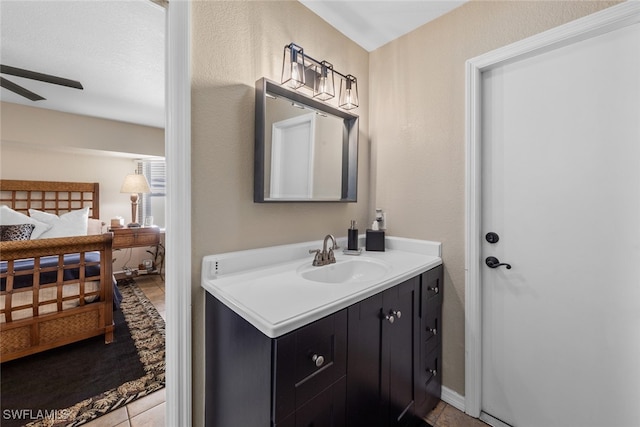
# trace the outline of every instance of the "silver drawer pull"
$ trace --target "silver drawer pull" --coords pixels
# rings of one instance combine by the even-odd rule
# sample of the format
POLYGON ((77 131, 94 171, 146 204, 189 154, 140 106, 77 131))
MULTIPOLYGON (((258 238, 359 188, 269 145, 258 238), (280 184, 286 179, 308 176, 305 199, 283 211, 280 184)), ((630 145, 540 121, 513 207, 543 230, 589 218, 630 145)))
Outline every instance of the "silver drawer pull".
POLYGON ((315 363, 316 367, 321 367, 324 363, 325 358, 321 355, 314 354, 311 358, 311 360, 315 363))
POLYGON ((434 293, 434 294, 438 294, 439 292, 439 287, 437 286, 433 287, 427 287, 427 290, 434 293))
POLYGON ((426 371, 434 376, 437 376, 437 370, 435 369, 428 369, 427 367, 426 371))
POLYGON ((427 328, 427 332, 429 332, 433 334, 434 336, 437 335, 437 328, 427 328))

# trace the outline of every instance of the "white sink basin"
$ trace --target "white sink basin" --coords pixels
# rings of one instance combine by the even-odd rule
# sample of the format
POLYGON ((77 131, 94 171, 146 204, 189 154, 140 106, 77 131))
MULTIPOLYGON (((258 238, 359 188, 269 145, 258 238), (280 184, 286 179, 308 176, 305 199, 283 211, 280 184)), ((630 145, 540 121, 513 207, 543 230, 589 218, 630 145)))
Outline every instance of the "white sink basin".
POLYGON ((350 258, 348 259, 340 259, 336 263, 318 267, 316 266, 305 265, 298 269, 298 274, 304 279, 317 282, 338 284, 343 283, 360 283, 374 281, 381 279, 391 270, 391 266, 383 261, 369 258, 350 258))

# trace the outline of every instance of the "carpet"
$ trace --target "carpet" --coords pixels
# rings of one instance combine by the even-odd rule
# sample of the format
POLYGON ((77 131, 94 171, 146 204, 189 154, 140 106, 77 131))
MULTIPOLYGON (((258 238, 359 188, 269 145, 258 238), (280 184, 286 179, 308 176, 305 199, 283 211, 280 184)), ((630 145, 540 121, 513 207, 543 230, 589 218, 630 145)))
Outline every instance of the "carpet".
POLYGON ((47 426, 78 426, 119 408, 139 398, 161 389, 165 386, 165 328, 164 321, 153 305, 134 282, 118 284, 123 297, 119 311, 114 311, 115 331, 115 341, 105 346, 103 336, 93 338, 9 362, 0 365, 1 409, 0 423, 3 427, 24 426, 34 427, 47 426))

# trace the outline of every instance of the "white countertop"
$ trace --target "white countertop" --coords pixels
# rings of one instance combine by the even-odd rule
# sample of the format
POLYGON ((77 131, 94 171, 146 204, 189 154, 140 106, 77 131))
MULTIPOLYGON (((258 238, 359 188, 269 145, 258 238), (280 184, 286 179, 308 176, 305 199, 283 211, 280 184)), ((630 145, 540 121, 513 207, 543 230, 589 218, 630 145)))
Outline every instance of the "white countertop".
MULTIPOLYGON (((356 258, 380 260, 390 266, 389 271, 377 281, 346 283, 322 283, 304 279, 298 274, 298 270, 307 270, 314 258, 308 253, 309 249, 322 249, 322 241, 317 241, 204 256, 202 268, 202 287, 219 300, 270 338, 278 337, 367 298, 441 264, 441 244, 437 242, 391 237, 385 237, 386 251, 380 252, 362 251, 362 256, 346 255, 339 249, 335 250, 336 264, 356 258)), ((341 248, 346 247, 346 238, 341 238, 337 240, 341 248)), ((364 248, 364 235, 359 245, 364 248)), ((317 269, 328 267, 311 267, 317 269)))

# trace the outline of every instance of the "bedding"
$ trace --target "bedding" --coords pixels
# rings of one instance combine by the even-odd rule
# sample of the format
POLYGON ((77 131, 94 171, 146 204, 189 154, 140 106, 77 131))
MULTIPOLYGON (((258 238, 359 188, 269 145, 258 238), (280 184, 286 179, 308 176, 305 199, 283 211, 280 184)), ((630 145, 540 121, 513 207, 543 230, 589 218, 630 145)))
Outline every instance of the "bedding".
MULTIPOLYGON (((85 278, 93 278, 97 280, 85 282, 84 294, 92 293, 99 290, 100 278, 100 253, 95 251, 85 253, 85 270, 85 278)), ((20 275, 19 271, 32 272, 34 267, 33 259, 23 259, 14 261, 14 269, 15 273, 13 285, 14 290, 33 287, 33 274, 20 275)), ((41 287, 50 284, 55 284, 57 281, 59 256, 40 257, 40 267, 41 271, 39 281, 41 287)), ((75 268, 63 268, 63 282, 71 282, 80 278, 80 254, 68 254, 63 256, 63 265, 68 266, 79 265, 75 268)), ((38 313, 43 314, 56 311, 55 300, 57 295, 56 286, 54 285, 48 288, 39 288, 39 303, 52 300, 49 309, 40 308, 38 313)), ((16 307, 31 303, 33 296, 32 290, 24 292, 14 292, 11 306, 16 307)), ((63 286, 63 299, 80 294, 79 283, 68 283, 63 286)), ((121 301, 121 295, 114 276, 112 280, 114 309, 118 309, 121 301)), ((80 305, 77 297, 74 302, 66 301, 62 305, 63 310, 80 305)), ((0 273, 6 273, 8 262, 3 260, 0 264, 0 273)), ((0 282, 0 291, 6 291, 6 277, 1 277, 0 282)), ((30 316, 32 311, 30 308, 23 311, 29 311, 28 316, 16 317, 15 311, 12 316, 13 320, 30 316)), ((90 298, 85 298, 85 303, 96 301, 97 295, 90 298)), ((0 298, 0 307, 5 308, 4 294, 0 298)), ((0 318, 0 323, 5 321, 3 313, 0 318)))
POLYGON ((51 228, 51 225, 42 222, 16 211, 5 205, 0 205, 0 225, 10 225, 29 224, 33 224, 35 227, 30 237, 32 239, 36 239, 51 228))
POLYGON ((13 225, 0 225, 0 241, 9 241, 30 240, 32 233, 35 228, 35 224, 17 224, 13 225))
MULTIPOLYGON (((31 272, 34 267, 34 263, 33 259, 23 259, 14 261, 14 268, 15 274, 13 288, 16 289, 33 286, 33 275, 29 274, 19 275, 19 272, 31 272)), ((46 256, 40 258, 40 285, 57 282, 59 256, 46 256)), ((90 265, 85 265, 85 277, 95 277, 99 279, 100 275, 100 252, 85 252, 85 263, 90 265)), ((63 281, 77 280, 80 275, 80 267, 74 268, 65 268, 63 271, 63 281)), ((63 265, 68 266, 79 265, 80 261, 80 254, 68 254, 63 256, 63 265)), ((7 273, 7 260, 0 262, 0 273, 7 273)), ((0 291, 6 291, 6 278, 3 277, 0 281, 0 291)))
POLYGON ((87 235, 88 229, 88 221, 89 207, 82 208, 84 209, 75 210, 59 215, 45 212, 34 209, 29 209, 29 216, 34 219, 50 226, 50 228, 41 234, 39 238, 69 237, 74 236, 87 235))
MULTIPOLYGON (((11 305, 11 320, 14 321, 29 318, 33 316, 33 309, 31 305, 33 302, 33 291, 30 290, 22 292, 17 292, 12 294, 11 305), (24 307, 26 308, 15 309, 19 307, 24 307)), ((58 312, 57 299, 57 286, 51 286, 38 289, 38 315, 43 315, 58 312)), ((77 307, 81 305, 79 283, 68 284, 63 286, 62 297, 62 311, 77 307)), ((88 304, 98 300, 99 296, 98 293, 100 286, 100 281, 93 281, 89 282, 85 282, 84 296, 84 303, 88 304)), ((5 295, 0 295, 0 307, 5 307, 5 295)), ((6 319, 4 313, 0 313, 0 323, 5 323, 6 319)))

